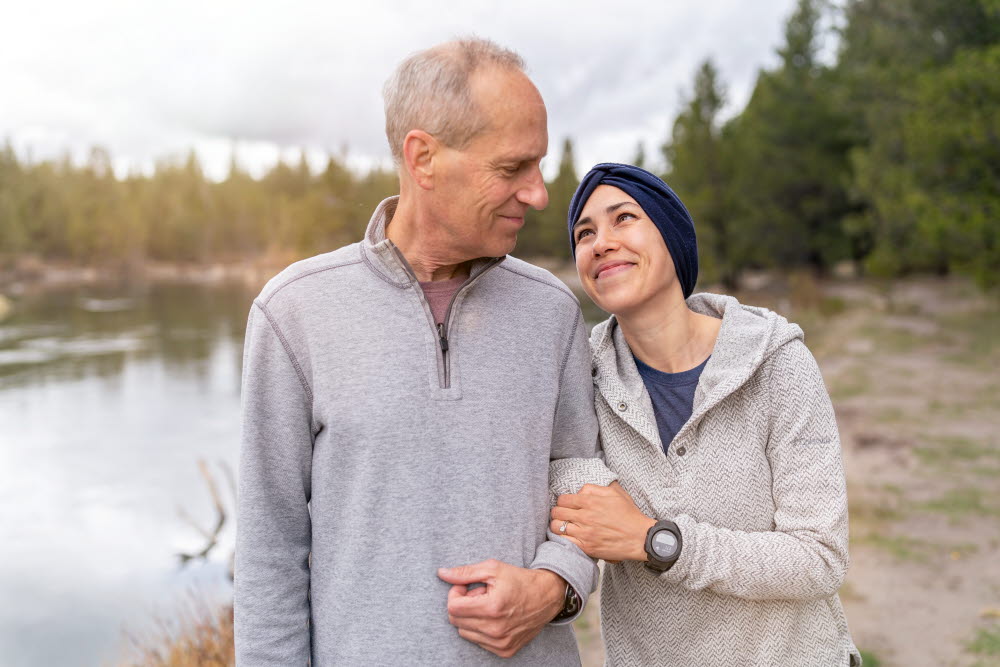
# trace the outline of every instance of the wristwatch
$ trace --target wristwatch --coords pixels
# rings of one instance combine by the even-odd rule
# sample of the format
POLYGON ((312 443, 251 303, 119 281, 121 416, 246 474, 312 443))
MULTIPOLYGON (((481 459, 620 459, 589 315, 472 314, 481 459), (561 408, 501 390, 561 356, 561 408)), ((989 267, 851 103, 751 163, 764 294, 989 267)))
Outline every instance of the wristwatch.
POLYGON ((673 521, 665 520, 660 520, 647 531, 645 549, 647 556, 647 560, 644 564, 646 568, 657 574, 664 572, 670 569, 679 558, 682 548, 682 538, 680 530, 673 521))
POLYGON ((563 607, 559 613, 553 618, 551 622, 558 622, 572 617, 581 610, 582 602, 580 597, 572 586, 567 583, 563 607))

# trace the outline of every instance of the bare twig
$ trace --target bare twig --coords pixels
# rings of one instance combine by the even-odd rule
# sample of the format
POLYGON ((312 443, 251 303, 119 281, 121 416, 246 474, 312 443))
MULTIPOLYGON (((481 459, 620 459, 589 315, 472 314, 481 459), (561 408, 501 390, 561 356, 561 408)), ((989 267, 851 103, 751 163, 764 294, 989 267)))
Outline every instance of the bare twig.
POLYGON ((207 542, 203 549, 197 552, 184 552, 177 554, 183 564, 193 559, 206 559, 218 542, 219 536, 225 524, 226 518, 226 510, 221 500, 215 480, 208 468, 207 462, 199 458, 198 467, 211 495, 218 517, 213 531, 207 531, 200 528, 186 512, 180 510, 181 517, 193 525, 206 538, 207 542))

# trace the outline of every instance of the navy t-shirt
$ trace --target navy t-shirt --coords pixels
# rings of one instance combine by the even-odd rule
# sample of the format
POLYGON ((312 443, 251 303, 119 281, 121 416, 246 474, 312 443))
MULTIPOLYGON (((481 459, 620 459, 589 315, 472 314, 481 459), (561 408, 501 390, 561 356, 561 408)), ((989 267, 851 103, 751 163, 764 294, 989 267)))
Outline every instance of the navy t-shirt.
POLYGON ((633 355, 637 368, 651 399, 664 452, 668 451, 670 443, 692 414, 694 397, 699 378, 709 359, 707 359, 695 368, 677 373, 662 372, 644 363, 633 355))

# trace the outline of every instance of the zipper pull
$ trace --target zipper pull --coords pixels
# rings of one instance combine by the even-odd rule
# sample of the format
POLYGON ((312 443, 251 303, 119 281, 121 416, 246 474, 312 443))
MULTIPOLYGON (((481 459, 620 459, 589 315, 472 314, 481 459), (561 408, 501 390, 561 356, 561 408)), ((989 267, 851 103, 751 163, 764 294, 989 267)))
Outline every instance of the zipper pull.
POLYGON ((444 323, 438 323, 437 328, 439 335, 439 342, 443 353, 448 351, 448 341, 445 335, 444 330, 444 323))

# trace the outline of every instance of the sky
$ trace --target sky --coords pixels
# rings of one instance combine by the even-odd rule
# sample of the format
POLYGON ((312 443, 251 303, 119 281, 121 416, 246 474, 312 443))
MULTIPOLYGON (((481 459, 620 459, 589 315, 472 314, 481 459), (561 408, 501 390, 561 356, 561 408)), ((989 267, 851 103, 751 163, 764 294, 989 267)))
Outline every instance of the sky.
POLYGON ((712 57, 727 89, 726 115, 736 114, 747 103, 759 69, 775 67, 785 22, 794 8, 795 0, 611 0, 509 0, 503 3, 473 0, 457 3, 399 0, 357 2, 136 0, 0 0, 0 141, 9 140, 20 156, 38 161, 68 155, 81 162, 95 145, 110 152, 116 173, 151 172, 157 161, 182 159, 193 148, 210 178, 223 179, 234 151, 239 164, 258 177, 279 159, 297 161, 302 150, 316 169, 333 153, 359 169, 392 164, 384 135, 381 87, 395 65, 410 53, 457 36, 476 34, 520 52, 549 109, 549 154, 542 168, 553 175, 565 136, 573 138, 578 172, 600 161, 631 161, 641 141, 653 164, 703 60, 712 57))

